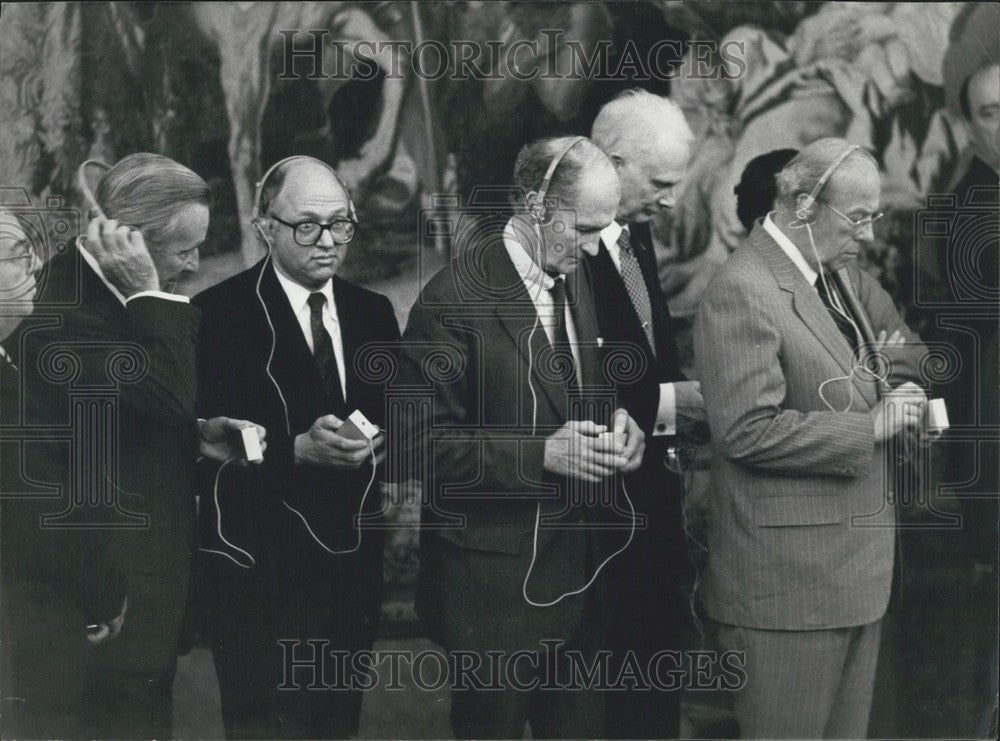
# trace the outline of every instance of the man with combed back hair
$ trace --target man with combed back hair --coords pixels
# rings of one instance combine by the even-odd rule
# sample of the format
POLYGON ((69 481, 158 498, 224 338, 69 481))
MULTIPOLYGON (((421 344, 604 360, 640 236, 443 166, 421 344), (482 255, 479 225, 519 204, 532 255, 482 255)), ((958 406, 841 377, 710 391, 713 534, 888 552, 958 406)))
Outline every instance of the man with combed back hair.
POLYGON ((25 469, 30 479, 58 488, 60 496, 47 501, 47 517, 40 520, 40 539, 68 527, 96 531, 124 576, 124 599, 109 616, 105 607, 93 622, 78 625, 78 639, 95 643, 89 653, 84 700, 86 735, 101 738, 158 738, 171 737, 173 680, 187 598, 194 529, 195 461, 200 456, 223 460, 241 456, 239 429, 251 423, 220 417, 198 421, 195 416, 195 347, 199 312, 174 290, 180 276, 198 269, 198 251, 208 229, 210 190, 201 177, 183 165, 154 153, 131 154, 103 173, 94 192, 91 217, 84 233, 45 264, 34 315, 44 322, 24 335, 26 412, 30 426, 73 430, 73 441, 25 447, 25 469))
POLYGON ((717 623, 720 648, 742 653, 746 680, 735 694, 735 710, 743 738, 858 738, 866 736, 883 614, 887 608, 893 571, 895 514, 891 471, 905 435, 921 434, 926 401, 916 370, 926 349, 901 320, 889 295, 855 263, 859 253, 873 238, 872 223, 879 218, 880 178, 870 154, 842 139, 822 139, 804 148, 779 174, 776 206, 716 273, 702 302, 695 329, 695 354, 711 431, 713 451, 708 570, 702 597, 710 617, 717 623), (870 354, 877 347, 887 362, 872 364, 870 354))

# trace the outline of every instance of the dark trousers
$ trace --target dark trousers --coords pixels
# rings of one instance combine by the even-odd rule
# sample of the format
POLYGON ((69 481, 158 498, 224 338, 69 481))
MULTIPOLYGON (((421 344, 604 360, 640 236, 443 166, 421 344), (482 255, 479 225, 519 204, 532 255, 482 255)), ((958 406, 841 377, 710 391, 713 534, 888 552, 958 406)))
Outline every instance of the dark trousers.
POLYGON ((0 614, 0 726, 3 738, 94 738, 99 734, 89 711, 90 701, 87 695, 88 666, 94 647, 86 642, 86 619, 82 613, 43 584, 5 581, 2 586, 2 610, 0 614))
POLYGON ((377 533, 365 532, 362 550, 350 556, 325 556, 323 578, 277 566, 261 559, 255 569, 243 570, 221 559, 207 563, 207 626, 220 690, 223 720, 228 739, 342 738, 357 735, 363 694, 351 680, 354 675, 351 660, 359 651, 370 650, 376 637, 381 598, 381 538, 377 533))
POLYGON ((95 737, 99 739, 157 739, 172 738, 172 693, 175 665, 160 671, 135 672, 115 670, 96 665, 88 675, 88 711, 96 728, 95 737))
POLYGON ((598 651, 603 645, 603 630, 596 620, 586 617, 572 640, 556 649, 518 653, 509 651, 498 656, 479 655, 483 669, 475 673, 485 688, 478 688, 465 681, 461 687, 457 686, 453 675, 451 721, 455 738, 522 738, 526 721, 530 724, 532 738, 598 738, 604 735, 606 693, 584 681, 568 686, 571 675, 569 654, 575 652, 586 664, 593 664, 598 651), (502 685, 502 689, 489 689, 498 685, 502 685))

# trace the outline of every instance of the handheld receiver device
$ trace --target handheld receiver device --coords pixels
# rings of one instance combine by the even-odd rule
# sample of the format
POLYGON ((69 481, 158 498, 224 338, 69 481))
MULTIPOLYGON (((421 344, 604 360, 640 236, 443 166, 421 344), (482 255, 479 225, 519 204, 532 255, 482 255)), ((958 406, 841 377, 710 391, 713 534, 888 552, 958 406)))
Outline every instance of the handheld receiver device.
POLYGON ((256 428, 251 425, 240 430, 245 454, 247 461, 254 462, 263 460, 263 456, 256 428))
POLYGON ((368 420, 360 410, 355 410, 348 417, 341 426, 337 429, 337 433, 343 437, 358 440, 373 441, 380 433, 379 428, 368 420))

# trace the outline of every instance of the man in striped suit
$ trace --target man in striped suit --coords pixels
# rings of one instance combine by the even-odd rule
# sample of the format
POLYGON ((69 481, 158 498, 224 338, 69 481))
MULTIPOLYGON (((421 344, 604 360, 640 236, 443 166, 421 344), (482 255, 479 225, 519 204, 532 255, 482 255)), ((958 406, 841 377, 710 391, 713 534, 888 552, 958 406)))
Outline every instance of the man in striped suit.
POLYGON ((711 494, 708 571, 703 597, 709 615, 717 622, 720 648, 744 653, 746 680, 734 699, 743 737, 864 737, 867 729, 882 617, 886 609, 892 580, 895 517, 887 452, 922 425, 926 396, 913 382, 924 347, 904 324, 887 293, 856 265, 856 256, 872 238, 880 195, 879 171, 869 154, 841 139, 822 139, 803 149, 779 174, 776 207, 719 270, 705 294, 695 329, 695 353, 712 437, 714 490, 711 494), (890 361, 872 371, 873 345, 890 361))

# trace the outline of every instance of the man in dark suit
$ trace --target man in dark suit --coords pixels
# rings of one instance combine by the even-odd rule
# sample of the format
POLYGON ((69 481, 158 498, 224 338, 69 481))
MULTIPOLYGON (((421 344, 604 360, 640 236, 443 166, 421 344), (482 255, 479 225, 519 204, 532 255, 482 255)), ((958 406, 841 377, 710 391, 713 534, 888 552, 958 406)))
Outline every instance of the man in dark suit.
MULTIPOLYGON (((121 634, 94 647, 86 680, 87 723, 96 737, 159 738, 171 735, 172 685, 186 600, 193 541, 195 459, 200 455, 225 459, 236 455, 230 434, 240 425, 225 418, 196 422, 194 356, 198 311, 171 290, 181 273, 198 268, 198 248, 208 229, 208 186, 193 171, 161 155, 139 153, 126 157, 104 174, 96 190, 94 213, 83 236, 48 262, 39 281, 38 322, 23 333, 25 409, 29 426, 49 428, 49 437, 70 430, 69 451, 65 441, 25 446, 25 479, 57 486, 62 497, 48 500, 36 534, 43 546, 65 529, 90 530, 101 542, 101 551, 80 554, 83 563, 101 569, 105 553, 123 573, 127 611, 119 601, 115 612, 125 623, 81 625, 80 632, 98 640, 121 628, 121 634)), ((55 574, 64 584, 70 576, 55 574)))
POLYGON ((644 435, 632 418, 615 406, 614 389, 605 374, 602 344, 589 283, 582 274, 582 253, 595 251, 599 233, 615 216, 620 188, 609 160, 586 138, 570 137, 532 142, 519 155, 514 177, 525 206, 511 220, 486 218, 458 224, 457 258, 429 281, 412 309, 404 337, 401 370, 402 386, 412 391, 405 441, 424 488, 421 524, 421 570, 416 607, 432 636, 467 673, 453 672, 451 721, 457 738, 518 738, 529 720, 534 737, 590 737, 604 734, 603 696, 568 674, 567 653, 589 663, 604 645, 602 564, 616 553, 603 551, 601 525, 615 525, 615 551, 628 547, 632 513, 611 511, 614 473, 635 471, 641 461, 644 435), (625 433, 617 441, 601 434, 617 429, 625 433))
POLYGON ((920 432, 926 399, 916 382, 925 347, 904 324, 887 293, 855 264, 857 255, 873 237, 872 224, 879 216, 880 180, 877 166, 868 152, 841 139, 821 139, 802 149, 779 174, 777 206, 715 275, 704 298, 695 327, 695 351, 713 442, 713 487, 710 505, 709 561, 703 598, 709 615, 717 622, 720 647, 743 655, 745 682, 737 689, 734 705, 743 738, 861 738, 866 735, 883 616, 888 602, 893 571, 895 514, 890 457, 901 454, 901 433, 920 432), (886 363, 872 366, 868 353, 878 346, 886 363), (882 343, 888 333, 904 340, 882 343))
POLYGON ((269 250, 263 261, 195 297, 203 315, 199 345, 199 407, 204 416, 232 408, 268 426, 270 450, 260 470, 212 470, 202 499, 201 526, 209 634, 219 680, 226 733, 231 738, 302 738, 349 737, 357 734, 362 692, 350 685, 355 675, 338 673, 329 652, 370 650, 376 635, 381 601, 383 538, 379 527, 383 434, 372 442, 348 437, 340 427, 355 409, 377 426, 386 426, 384 384, 371 365, 375 356, 395 356, 400 331, 388 299, 335 276, 358 225, 349 195, 329 165, 309 157, 293 157, 273 167, 260 186, 256 224, 269 250))
MULTIPOLYGON (((679 651, 689 605, 681 587, 690 570, 682 521, 683 490, 680 477, 664 465, 671 446, 677 451, 679 425, 685 428, 686 445, 697 421, 705 422, 698 381, 687 381, 681 370, 668 307, 659 283, 649 223, 659 210, 675 206, 675 191, 687 170, 693 136, 680 109, 667 99, 642 90, 628 91, 604 106, 593 123, 592 139, 613 162, 621 184, 621 198, 614 221, 602 231, 598 254, 586 258, 592 278, 599 324, 604 340, 629 344, 641 356, 641 371, 617 384, 618 397, 646 433, 647 449, 641 468, 624 480, 636 509, 645 519, 645 527, 638 529, 630 549, 609 566, 611 640, 617 666, 631 650, 644 668, 658 651, 679 651)), ((679 734, 681 687, 669 692, 642 685, 626 687, 609 695, 607 735, 628 738, 676 738, 679 734)))
POLYGON ((77 738, 93 736, 97 729, 86 721, 87 626, 105 624, 117 629, 124 599, 124 583, 97 530, 41 532, 39 518, 55 509, 47 490, 25 480, 22 471, 23 451, 26 440, 18 337, 15 331, 32 313, 37 289, 35 277, 40 264, 39 250, 13 214, 0 211, 0 465, 0 651, 0 711, 5 736, 77 738))

